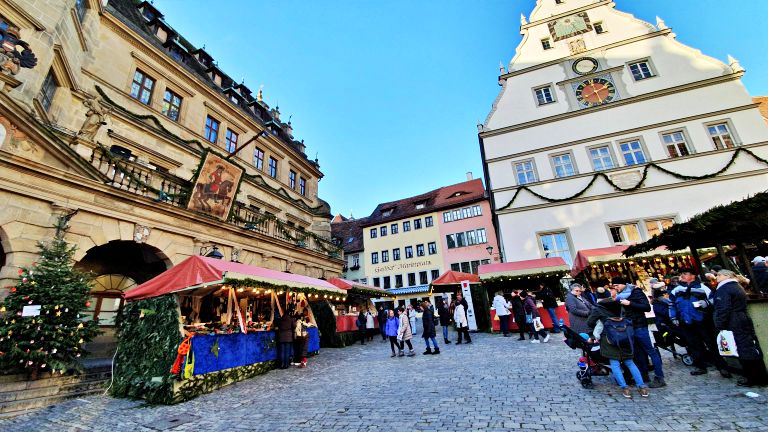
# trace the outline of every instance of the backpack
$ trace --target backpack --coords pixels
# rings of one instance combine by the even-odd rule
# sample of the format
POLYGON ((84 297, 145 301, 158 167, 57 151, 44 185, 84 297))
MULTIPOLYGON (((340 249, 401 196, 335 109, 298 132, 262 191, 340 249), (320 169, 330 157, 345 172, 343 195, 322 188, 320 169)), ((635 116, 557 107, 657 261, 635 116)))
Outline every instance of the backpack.
POLYGON ((603 332, 606 338, 608 343, 623 350, 633 351, 633 336, 634 334, 631 320, 621 317, 612 317, 605 320, 603 332))

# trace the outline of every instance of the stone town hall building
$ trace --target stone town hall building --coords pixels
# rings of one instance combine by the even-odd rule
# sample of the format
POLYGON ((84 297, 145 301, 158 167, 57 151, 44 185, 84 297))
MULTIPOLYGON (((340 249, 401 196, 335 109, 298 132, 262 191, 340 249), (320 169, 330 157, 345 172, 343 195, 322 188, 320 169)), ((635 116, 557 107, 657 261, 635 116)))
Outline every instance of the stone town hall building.
POLYGON ((675 33, 661 18, 653 25, 614 8, 630 1, 592 0, 539 0, 529 17, 521 17, 522 40, 506 70, 499 75, 500 93, 479 133, 486 178, 497 218, 497 229, 506 262, 561 255, 570 264, 578 250, 640 242, 704 210, 768 189, 768 127, 757 106, 742 84, 743 67, 732 57, 725 63, 677 41, 675 33))
POLYGON ((52 0, 20 1, 0 0, 3 59, 7 59, 17 37, 28 44, 16 43, 18 54, 30 50, 38 60, 33 68, 20 67, 13 74, 4 64, 0 79, 0 213, 0 287, 10 284, 20 267, 36 260, 36 242, 53 237, 53 221, 62 214, 71 217, 67 240, 77 246, 77 264, 98 274, 92 312, 109 325, 121 301, 118 295, 131 285, 145 281, 190 256, 217 250, 225 259, 319 278, 340 276, 343 263, 330 239, 330 207, 318 197, 319 163, 306 157, 304 144, 293 137, 291 123, 280 120, 278 107, 270 108, 258 93, 227 75, 204 49, 195 47, 176 32, 150 2, 133 0, 52 0), (193 180, 208 149, 218 156, 222 169, 231 165, 243 170, 238 189, 236 176, 225 185, 216 167, 204 180, 217 184, 193 188, 193 180), (223 210, 216 214, 188 209, 189 201, 209 200, 200 206, 220 206, 223 210))

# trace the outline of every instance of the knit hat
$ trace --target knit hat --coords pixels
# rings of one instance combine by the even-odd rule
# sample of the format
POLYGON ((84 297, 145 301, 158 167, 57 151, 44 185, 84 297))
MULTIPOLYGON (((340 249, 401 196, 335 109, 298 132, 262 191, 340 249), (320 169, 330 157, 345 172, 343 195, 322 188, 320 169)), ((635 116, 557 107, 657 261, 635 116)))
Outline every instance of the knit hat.
POLYGON ((611 279, 611 284, 614 285, 619 284, 626 285, 627 283, 624 277, 620 276, 616 276, 611 279))

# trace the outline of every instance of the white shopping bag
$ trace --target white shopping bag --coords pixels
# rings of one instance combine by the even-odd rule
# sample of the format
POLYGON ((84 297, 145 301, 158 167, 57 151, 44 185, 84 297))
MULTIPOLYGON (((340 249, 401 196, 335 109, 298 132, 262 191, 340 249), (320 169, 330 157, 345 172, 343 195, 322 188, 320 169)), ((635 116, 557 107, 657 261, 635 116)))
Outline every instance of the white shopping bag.
POLYGON ((539 317, 537 317, 533 319, 533 326, 535 331, 540 331, 544 329, 544 326, 539 317))
POLYGON ((726 357, 738 357, 738 353, 736 344, 734 336, 732 331, 723 330, 718 333, 716 342, 720 355, 726 357))

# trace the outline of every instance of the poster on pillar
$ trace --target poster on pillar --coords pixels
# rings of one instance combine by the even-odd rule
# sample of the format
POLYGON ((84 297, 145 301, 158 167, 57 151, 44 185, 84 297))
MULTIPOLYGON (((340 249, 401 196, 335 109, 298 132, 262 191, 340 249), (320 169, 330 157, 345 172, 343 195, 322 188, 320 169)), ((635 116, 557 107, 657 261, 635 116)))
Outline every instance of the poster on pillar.
POLYGON ((476 331, 478 330, 471 292, 470 286, 470 282, 465 280, 466 281, 461 281, 461 285, 462 295, 467 302, 468 305, 466 313, 467 313, 467 321, 470 331, 476 331))
POLYGON ((191 196, 188 205, 188 209, 207 214, 223 220, 227 219, 236 196, 243 173, 242 168, 208 150, 204 155, 194 182, 191 196))

